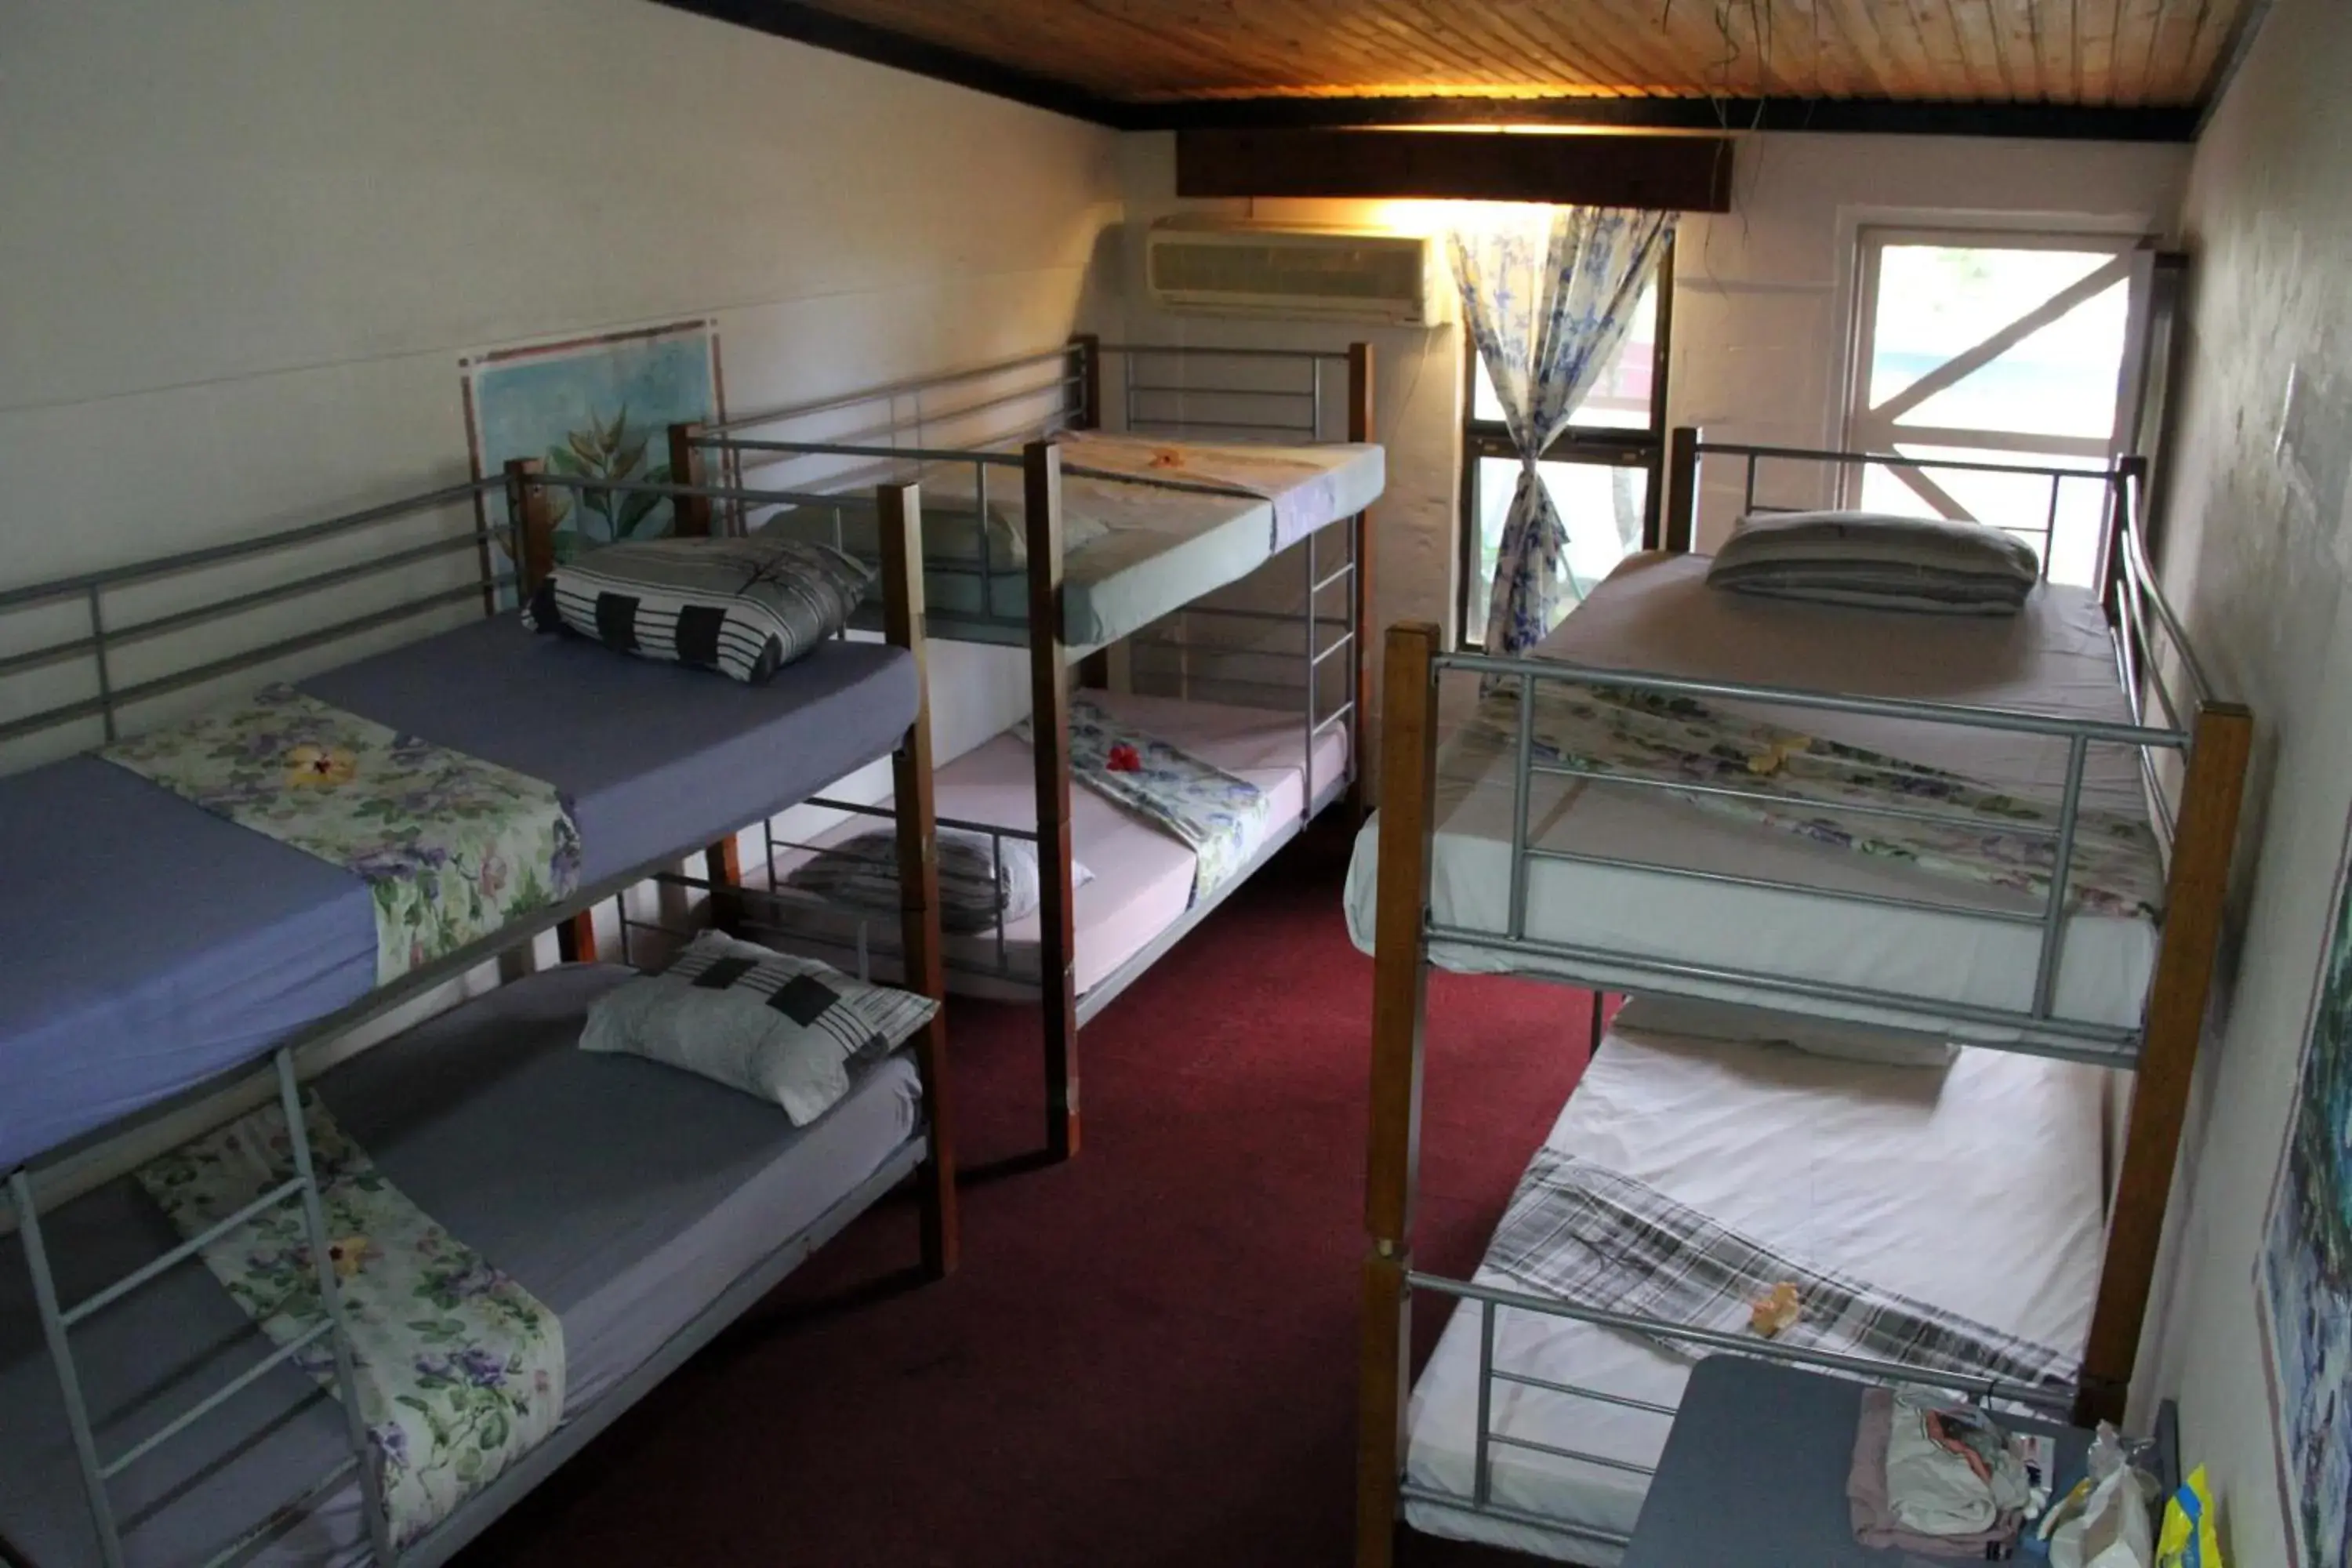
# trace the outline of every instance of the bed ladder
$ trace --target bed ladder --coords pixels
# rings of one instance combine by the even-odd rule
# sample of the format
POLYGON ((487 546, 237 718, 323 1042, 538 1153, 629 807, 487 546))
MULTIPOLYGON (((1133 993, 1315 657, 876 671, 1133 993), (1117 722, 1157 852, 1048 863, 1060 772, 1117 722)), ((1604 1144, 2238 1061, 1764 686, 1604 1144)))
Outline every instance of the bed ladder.
MULTIPOLYGON (((359 1403, 354 1365, 291 1049, 281 1046, 273 1058, 278 1101, 288 1127, 296 1173, 226 1218, 69 1308, 61 1306, 48 1260, 31 1176, 21 1166, 8 1179, 42 1328, 66 1411, 88 1503, 105 1568, 126 1568, 121 1530, 108 1489, 114 1478, 320 1338, 329 1339, 333 1354, 336 1394, 345 1416, 352 1454, 312 1485, 311 1498, 353 1468, 359 1474, 373 1563, 389 1566, 397 1558, 359 1403), (101 1458, 71 1348, 70 1332, 76 1326, 200 1254, 202 1249, 255 1217, 299 1194, 327 1321, 270 1352, 157 1430, 110 1459, 101 1458)), ((266 1525, 260 1524, 209 1561, 218 1563, 239 1556, 256 1542, 266 1525)))

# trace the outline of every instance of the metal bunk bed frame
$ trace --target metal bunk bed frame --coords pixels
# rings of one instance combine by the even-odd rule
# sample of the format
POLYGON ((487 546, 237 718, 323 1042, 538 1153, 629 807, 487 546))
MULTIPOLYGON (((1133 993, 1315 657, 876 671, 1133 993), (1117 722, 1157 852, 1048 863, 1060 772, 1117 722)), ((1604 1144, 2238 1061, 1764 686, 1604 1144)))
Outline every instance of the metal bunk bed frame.
MULTIPOLYGON (((1495 1314, 1507 1307, 1656 1337, 2040 1406, 2053 1405, 2052 1392, 1946 1377, 1864 1358, 1808 1352, 1425 1273, 1413 1265, 1426 975, 1433 942, 1540 960, 1520 973, 1575 984, 1580 975, 1598 987, 1640 973, 1668 994, 1688 982, 1727 981, 1775 993, 1799 1012, 1810 1002, 1838 1000, 2020 1028, 2024 1037, 2000 1047, 2135 1071, 2136 1086, 2110 1201, 2105 1253, 2080 1382, 2059 1404, 2077 1421, 2120 1420, 2144 1321, 2221 932, 2252 724, 2244 706, 2217 697, 2144 552, 2145 460, 2129 457, 2109 469, 2056 468, 1704 442, 1688 427, 1672 437, 1673 505, 1648 547, 1686 553, 1696 529, 1698 460, 1709 454, 1743 462, 1747 508, 1756 508, 1757 465, 1776 460, 1833 466, 1842 478, 1868 465, 2005 473, 2051 480, 2053 500, 2041 533, 2045 570, 2063 482, 2096 481, 2108 492, 2097 577, 2134 723, 2123 725, 1992 709, 1860 698, 1579 667, 1562 661, 1441 653, 1439 628, 1423 622, 1392 626, 1386 635, 1372 1053, 1360 1398, 1356 1563, 1387 1568, 1403 1500, 1478 1514, 1622 1547, 1622 1535, 1495 1503, 1490 1491, 1492 1450, 1503 1445, 1643 1474, 1641 1465, 1514 1438, 1490 1427, 1492 1389, 1502 1382, 1673 1415, 1674 1410, 1495 1366, 1495 1314), (1528 870, 1539 860, 1591 858, 1530 844, 1528 786, 1544 773, 1590 776, 1534 754, 1531 696, 1538 681, 1686 694, 2064 737, 2070 749, 2051 892, 2040 913, 2005 916, 2042 927, 2032 1005, 2019 1011, 1963 1006, 1751 972, 1542 942, 1526 935, 1528 870), (2136 746, 2167 866, 2166 916, 2141 1028, 2112 1030, 2055 1017, 2051 995, 2064 934, 2064 889, 2087 744, 2136 746), (1436 925, 1428 903, 1437 746, 1437 681, 1450 668, 1519 690, 1508 929, 1501 932, 1436 925), (1404 1477, 1413 1294, 1418 1290, 1475 1303, 1481 1315, 1474 1495, 1465 1498, 1407 1483, 1404 1477), (2163 752, 2181 758, 2176 806, 2167 796, 2163 752), (2165 721, 2146 722, 2150 692, 2165 721)), ((1746 878, 1645 865, 1647 870, 1754 886, 1780 886, 1746 878)), ((1607 787, 1687 789, 1667 782, 1611 776, 1607 787)))
MULTIPOLYGON (((931 612, 931 632, 949 640, 1017 641, 1029 654, 1037 827, 1033 831, 943 818, 940 825, 986 834, 998 856, 1006 838, 1036 842, 1043 863, 1038 978, 1017 973, 1004 953, 1001 928, 992 965, 950 960, 949 968, 1038 994, 1044 1019, 1047 1157, 1065 1161, 1081 1146, 1077 1031, 1337 799, 1360 805, 1362 708, 1370 676, 1370 514, 1344 519, 1344 559, 1326 574, 1317 530, 1300 543, 1306 592, 1296 613, 1190 605, 1171 615, 1177 632, 1159 646, 1185 650, 1185 621, 1192 615, 1298 629, 1299 652, 1243 654, 1302 664, 1304 773, 1300 815, 1274 827, 1249 864, 1082 997, 1076 992, 1068 725, 1071 663, 1077 662, 1083 686, 1108 687, 1112 674, 1105 648, 1073 650, 1064 642, 1062 477, 1092 471, 1064 465, 1056 435, 1103 427, 1103 359, 1119 356, 1122 429, 1322 440, 1335 388, 1326 387, 1326 368, 1345 366, 1345 440, 1372 439, 1373 370, 1370 345, 1358 342, 1343 352, 1121 344, 1082 334, 1062 346, 939 376, 918 378, 709 425, 672 427, 672 472, 697 476, 711 466, 738 476, 763 466, 818 459, 846 467, 833 481, 859 480, 916 462, 970 468, 976 514, 985 519, 992 480, 1019 476, 1025 521, 1025 613, 1014 617, 995 613, 995 582, 1008 572, 992 562, 987 528, 981 527, 971 563, 926 559, 926 568, 976 579, 982 612, 931 612), (1343 722, 1349 731, 1348 765, 1339 778, 1315 777, 1316 741, 1343 722), (851 426, 820 438, 743 433, 795 429, 826 419, 851 426), (1321 667, 1343 659, 1339 700, 1323 707, 1321 667), (1227 368, 1221 381, 1195 385, 1183 367, 1196 358, 1227 368), (1302 375, 1297 384, 1231 384, 1291 370, 1302 375), (1345 591, 1344 612, 1326 613, 1331 594, 1345 591), (1210 400, 1211 415, 1187 411, 1186 399, 1210 400), (932 444, 929 431, 956 430, 950 445, 932 444), (1213 417, 1239 398, 1241 416, 1213 417)), ((824 797, 808 803, 854 815, 887 816, 882 807, 824 797)), ((766 919, 789 921, 790 901, 764 906, 766 919)), ((772 835, 766 846, 771 868, 779 847, 772 835)), ((740 887, 740 873, 712 878, 740 887)))
MULTIPOLYGON (((960 1244, 943 1015, 916 1037, 924 1096, 925 1133, 730 1288, 588 1411, 567 1421, 470 1501, 465 1512, 404 1551, 395 1550, 360 1411, 352 1356, 299 1094, 300 1058, 555 930, 565 962, 594 962, 593 909, 643 883, 685 881, 670 872, 698 847, 688 846, 590 886, 304 1026, 272 1047, 265 1061, 241 1064, 27 1161, 6 1173, 6 1194, 23 1244, 44 1339, 56 1375, 102 1563, 119 1568, 128 1560, 109 1482, 320 1338, 329 1340, 351 1450, 286 1506, 303 1507, 356 1469, 373 1563, 422 1568, 445 1561, 761 1298, 818 1247, 912 1173, 919 1179, 923 1268, 934 1279, 955 1269, 960 1244), (205 1246, 287 1198, 299 1198, 328 1322, 274 1351, 118 1455, 105 1457, 81 1387, 70 1331, 198 1255, 205 1246), (295 1174, 232 1215, 76 1303, 60 1300, 44 1240, 41 1214, 58 1200, 39 1179, 94 1148, 266 1075, 289 1130, 295 1174)), ((555 564, 550 488, 671 499, 681 534, 702 532, 711 502, 752 506, 800 500, 788 492, 544 475, 536 460, 515 460, 501 473, 238 542, 0 592, 0 615, 79 605, 88 630, 0 659, 0 679, 86 660, 98 692, 0 723, 0 743, 96 719, 112 742, 127 709, 478 598, 488 615, 525 595, 555 564), (128 644, 234 620, 380 573, 427 563, 468 548, 478 553, 479 577, 126 686, 113 679, 110 654, 128 644), (109 619, 110 594, 362 534, 393 521, 457 506, 475 509, 472 529, 129 624, 109 619), (507 526, 488 523, 481 504, 494 495, 507 500, 507 526)), ((885 638, 916 658, 921 705, 891 756, 901 795, 916 808, 900 821, 901 950, 910 954, 905 984, 941 998, 935 847, 929 815, 930 766, 918 500, 910 487, 882 485, 877 501, 896 525, 882 534, 885 638)), ((206 1564, 242 1561, 266 1536, 259 1526, 206 1564)), ((703 850, 715 865, 732 862, 733 836, 703 850)))

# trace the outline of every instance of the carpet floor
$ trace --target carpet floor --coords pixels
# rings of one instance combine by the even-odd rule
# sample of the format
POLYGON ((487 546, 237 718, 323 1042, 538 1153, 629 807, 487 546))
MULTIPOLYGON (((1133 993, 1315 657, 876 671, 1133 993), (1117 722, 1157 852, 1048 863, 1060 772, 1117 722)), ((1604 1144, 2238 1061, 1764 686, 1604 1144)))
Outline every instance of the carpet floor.
MULTIPOLYGON (((464 1563, 977 1568, 1346 1563, 1350 1551, 1355 1370, 1371 964, 1349 944, 1339 902, 1348 837, 1319 831, 1296 843, 1083 1032, 1084 1152, 1070 1164, 1041 1168, 1043 1083, 1034 1009, 957 1003, 950 1023, 963 1170, 963 1266, 945 1283, 917 1283, 912 1202, 894 1198, 866 1216, 478 1542, 464 1563)), ((1534 983, 1434 974, 1431 980, 1419 1245, 1423 1267, 1465 1274, 1587 1058, 1585 994, 1534 983)), ((1518 1561, 1406 1534, 1401 1560, 1413 1568, 1518 1561)), ((1416 1314, 1421 1355, 1433 1343, 1442 1308, 1416 1314)))

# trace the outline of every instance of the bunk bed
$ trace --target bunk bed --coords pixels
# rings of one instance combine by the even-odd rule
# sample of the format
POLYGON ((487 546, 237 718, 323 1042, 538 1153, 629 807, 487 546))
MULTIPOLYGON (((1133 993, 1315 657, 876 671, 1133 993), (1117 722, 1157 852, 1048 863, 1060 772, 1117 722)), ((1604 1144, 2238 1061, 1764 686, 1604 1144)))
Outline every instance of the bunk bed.
MULTIPOLYGON (((677 470, 753 473, 789 464, 793 489, 912 473, 927 496, 926 591, 935 636, 1026 650, 1032 716, 1024 733, 1003 733, 940 768, 935 784, 940 826, 985 837, 998 864, 1014 840, 1037 847, 1043 897, 1034 914, 948 942, 949 988, 967 994, 1041 1002, 1050 1155, 1065 1159, 1079 1146, 1077 1031, 1324 809, 1356 790, 1370 584, 1368 508, 1384 484, 1383 449, 1371 442, 1372 366, 1368 344, 1336 353, 1118 345, 1084 336, 1046 353, 671 434, 677 470), (1195 890, 1193 850, 1072 781, 1072 665, 1087 705, 1108 721, 1166 741, 1255 785, 1268 801, 1263 829, 1244 845, 1239 868, 1212 889, 1195 890), (1276 580, 1288 605, 1194 603, 1252 576, 1276 580), (1116 429, 1105 430, 1104 364, 1122 365, 1116 429), (1261 570, 1287 555, 1299 566, 1295 584, 1261 570), (1253 647, 1206 634, 1237 626, 1261 641, 1253 647), (1345 371, 1345 405, 1325 373, 1345 371)), ((845 501, 743 514, 739 526, 793 530, 857 551, 866 525, 861 490, 845 501)), ((844 820, 802 841, 766 844, 768 881, 781 888, 808 858, 869 829, 889 806, 826 799, 844 820)), ((769 904, 795 946, 839 956, 852 938, 823 911, 769 904)))
MULTIPOLYGON (((1394 1523, 1576 1562, 1612 1563, 1627 1540, 1694 1355, 1758 1353, 2093 1418, 2119 1419, 2142 1328, 2221 921, 2252 723, 2244 708, 2217 697, 2149 568, 2139 525, 2145 468, 2045 468, 1707 443, 1677 431, 1665 526, 1527 658, 1440 654, 1436 627, 1402 624, 1388 633, 1380 813, 1359 837, 1347 901, 1352 936, 1376 958, 1360 1388, 1358 1563, 1391 1562, 1394 1523), (1506 1223, 1471 1280, 1417 1270, 1412 1253, 1426 965, 1549 978, 1593 989, 1594 1058, 1520 1188, 1525 1199, 1567 1161, 1581 1181, 1629 1182, 1786 1256, 2081 1359, 2072 1376, 2004 1380, 1802 1348, 1562 1294, 1506 1223), (1705 587, 1690 552, 1702 459, 1745 464, 1745 500, 1755 512, 1759 465, 1809 466, 1836 495, 1866 466, 1966 468, 2104 493, 2095 589, 2042 582, 2016 617, 1996 620, 1748 600, 1705 587), (2039 808, 2018 831, 2046 845, 2039 885, 1997 889, 1809 837, 1819 806, 1793 809, 1765 758, 1742 780, 1640 774, 1546 742, 1546 688, 1587 703, 1696 703, 1966 775, 2039 808), (2076 835, 2137 820, 2158 862, 2154 910, 2093 900, 2076 835), (1859 1029, 1964 1045, 1941 1073, 1825 1060, 1764 1042, 1859 1029), (1685 1020, 1739 1008, 1752 1028, 1603 1027, 1601 991, 1674 998, 1685 1020), (1457 1302, 1417 1386, 1408 1375, 1415 1296, 1457 1302), (1440 691, 1475 710, 1441 746, 1440 691), (2108 1126, 2120 1073, 2135 1075, 2123 1127, 2108 1126)), ((1846 799, 1845 814, 1935 822, 1936 798, 1846 799)), ((2038 537, 2046 574, 2056 500, 2041 518, 1990 516, 1988 525, 2038 537)))
POLYGON ((26 686, 0 742, 99 729, 109 742, 149 729, 178 700, 236 689, 299 656, 375 645, 383 650, 299 680, 299 694, 557 786, 579 827, 574 887, 402 974, 380 972, 365 885, 294 849, 85 753, 0 778, 0 862, 9 876, 9 981, 0 988, 0 1146, 15 1225, 0 1253, 0 1553, 34 1564, 216 1562, 443 1562, 858 1214, 915 1178, 926 1271, 950 1271, 958 1246, 943 1026, 935 1018, 898 1049, 858 1066, 847 1094, 807 1123, 678 1069, 577 1049, 589 1005, 629 978, 632 940, 654 935, 624 897, 691 859, 724 873, 737 832, 887 754, 910 806, 898 821, 908 987, 940 998, 917 511, 895 486, 878 498, 904 525, 882 542, 882 641, 824 641, 760 687, 524 629, 512 610, 555 566, 557 497, 596 489, 668 500, 689 533, 706 503, 777 499, 765 492, 565 478, 520 460, 499 475, 250 540, 0 594, 39 629, 74 613, 85 626, 0 663, 26 686), (351 1340, 310 1125, 321 1107, 433 1220, 537 1295, 560 1322, 568 1386, 558 1424, 423 1534, 395 1544, 356 1397, 351 1340), (131 1175, 91 1184, 86 1167, 124 1147, 173 1146, 249 1104, 276 1104, 294 1173, 226 1221, 185 1240, 131 1175), (207 1270, 209 1244, 295 1209, 324 1321, 300 1341, 265 1331, 207 1270), (565 965, 501 984, 303 1081, 305 1057, 532 945, 551 929, 565 965), (623 964, 596 963, 596 909, 618 908, 623 964), (295 1359, 311 1339, 332 1349, 331 1376, 295 1359), (80 674, 85 692, 55 701, 59 671, 80 674))

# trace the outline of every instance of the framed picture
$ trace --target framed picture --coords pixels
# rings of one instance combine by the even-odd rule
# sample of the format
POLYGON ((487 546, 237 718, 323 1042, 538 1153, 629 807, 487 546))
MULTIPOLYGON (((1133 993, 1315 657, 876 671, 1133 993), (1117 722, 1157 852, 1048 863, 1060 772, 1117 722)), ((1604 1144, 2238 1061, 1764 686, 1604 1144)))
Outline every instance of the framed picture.
POLYGON ((2347 856, 2340 856, 2290 1123, 2256 1267, 2258 1310, 2292 1541, 2300 1568, 2328 1568, 2352 1561, 2352 906, 2347 856))
MULTIPOLYGON (((725 418, 719 342, 713 321, 698 320, 480 353, 460 361, 471 466, 477 479, 495 474, 514 458, 538 458, 552 475, 662 483, 671 480, 667 431, 672 423, 725 418)), ((555 552, 560 562, 607 542, 660 537, 672 529, 673 509, 668 500, 655 495, 554 490, 549 498, 556 517, 555 552)), ((481 521, 504 536, 509 510, 502 493, 485 497, 481 521)), ((501 542, 498 567, 510 566, 501 542)))

